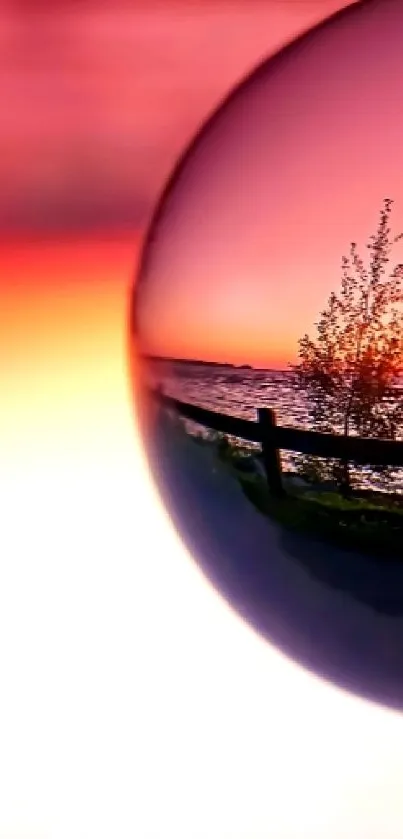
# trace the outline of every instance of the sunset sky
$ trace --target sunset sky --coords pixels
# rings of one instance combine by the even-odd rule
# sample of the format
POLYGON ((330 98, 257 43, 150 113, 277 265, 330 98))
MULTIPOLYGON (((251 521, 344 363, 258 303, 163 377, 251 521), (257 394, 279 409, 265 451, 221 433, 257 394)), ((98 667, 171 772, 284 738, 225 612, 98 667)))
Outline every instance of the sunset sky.
MULTIPOLYGON (((215 119, 210 130, 202 135, 161 208, 139 295, 139 336, 144 349, 154 354, 283 367, 296 360, 299 337, 311 331, 332 290, 339 289, 341 260, 354 240, 365 260, 370 235, 376 231, 383 199, 390 196, 395 202, 391 219, 394 234, 403 230, 403 173, 401 163, 403 140, 402 101, 403 53, 401 46, 403 20, 400 0, 388 1, 352 9, 267 64, 255 83, 250 82, 215 119)), ((395 262, 403 262, 403 247, 399 242, 393 253, 395 262)))
MULTIPOLYGON (((131 285, 135 275, 141 240, 156 199, 179 154, 214 107, 243 75, 279 46, 340 5, 336 2, 198 2, 84 3, 65 3, 33 2, 0 4, 0 88, 3 111, 0 138, 0 337, 2 357, 3 405, 0 420, 1 458, 11 462, 15 453, 48 445, 80 403, 81 431, 84 403, 90 418, 95 410, 95 393, 101 404, 113 391, 113 377, 126 375, 125 330, 131 285)), ((170 310, 177 296, 173 289, 170 310)))

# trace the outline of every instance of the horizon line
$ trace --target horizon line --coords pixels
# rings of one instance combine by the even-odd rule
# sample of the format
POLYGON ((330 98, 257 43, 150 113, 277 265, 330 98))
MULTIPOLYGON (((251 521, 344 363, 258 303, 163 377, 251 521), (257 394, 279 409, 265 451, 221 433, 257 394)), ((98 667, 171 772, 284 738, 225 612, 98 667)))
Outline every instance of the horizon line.
POLYGON ((144 359, 160 361, 168 361, 180 363, 182 362, 206 365, 221 366, 228 366, 238 368, 243 367, 253 369, 278 370, 280 372, 286 372, 289 368, 287 365, 279 367, 268 367, 255 364, 246 361, 237 363, 236 362, 222 361, 218 361, 210 359, 201 359, 190 357, 165 356, 151 353, 140 353, 140 357, 144 359))

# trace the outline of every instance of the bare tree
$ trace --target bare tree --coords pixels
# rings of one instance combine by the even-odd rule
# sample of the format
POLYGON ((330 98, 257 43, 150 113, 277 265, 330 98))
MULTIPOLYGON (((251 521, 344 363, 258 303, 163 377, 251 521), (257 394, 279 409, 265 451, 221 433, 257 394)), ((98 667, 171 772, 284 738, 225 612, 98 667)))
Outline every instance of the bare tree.
MULTIPOLYGON (((403 233, 392 237, 389 222, 392 205, 392 199, 384 199, 377 231, 371 238, 367 247, 370 253, 367 268, 358 252, 356 243, 351 243, 349 256, 342 259, 342 279, 339 293, 332 292, 316 326, 317 335, 314 340, 306 334, 299 340, 299 364, 289 366, 296 372, 297 388, 308 397, 309 421, 316 430, 347 435, 396 439, 403 417, 403 402, 396 389, 397 378, 403 373, 403 291, 402 286, 403 264, 397 264, 387 273, 392 246, 403 237, 403 233)), ((332 462, 333 474, 343 494, 347 497, 353 491, 350 462, 332 462)))

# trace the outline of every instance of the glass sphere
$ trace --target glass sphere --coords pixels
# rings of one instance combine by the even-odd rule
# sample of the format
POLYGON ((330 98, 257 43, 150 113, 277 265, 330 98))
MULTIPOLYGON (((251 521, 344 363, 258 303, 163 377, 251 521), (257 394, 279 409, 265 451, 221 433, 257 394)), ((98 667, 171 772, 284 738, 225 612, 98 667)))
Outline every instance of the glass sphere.
POLYGON ((133 293, 130 329, 133 378, 140 428, 156 481, 172 517, 194 557, 220 592, 254 628, 303 666, 358 694, 400 709, 403 702, 403 291, 403 168, 400 161, 403 144, 403 7, 400 0, 367 0, 338 13, 266 61, 236 88, 206 123, 178 163, 160 199, 147 236, 133 293))

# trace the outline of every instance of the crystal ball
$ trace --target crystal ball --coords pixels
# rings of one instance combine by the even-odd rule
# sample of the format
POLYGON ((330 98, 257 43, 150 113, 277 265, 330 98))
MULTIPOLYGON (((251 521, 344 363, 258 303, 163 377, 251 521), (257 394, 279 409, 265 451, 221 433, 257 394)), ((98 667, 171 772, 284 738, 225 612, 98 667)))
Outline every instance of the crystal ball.
POLYGON ((138 423, 156 485, 183 540, 211 582, 246 622, 300 665, 353 693, 399 709, 403 703, 403 170, 400 159, 403 146, 403 7, 400 0, 370 0, 352 5, 311 30, 255 69, 210 116, 179 160, 162 193, 150 225, 133 288, 130 324, 132 377, 138 423))

